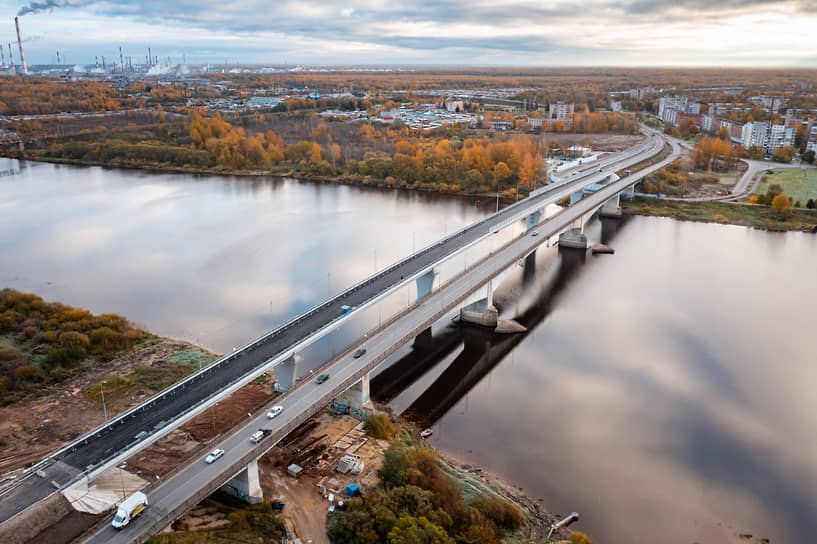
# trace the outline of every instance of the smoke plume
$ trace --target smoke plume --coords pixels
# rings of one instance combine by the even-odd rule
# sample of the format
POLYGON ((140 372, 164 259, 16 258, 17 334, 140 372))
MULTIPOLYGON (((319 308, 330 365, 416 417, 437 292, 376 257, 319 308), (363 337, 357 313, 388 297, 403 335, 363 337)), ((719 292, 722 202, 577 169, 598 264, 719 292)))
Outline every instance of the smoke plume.
POLYGON ((78 7, 87 4, 88 2, 69 0, 45 0, 41 1, 33 1, 19 10, 17 14, 19 16, 23 16, 27 14, 36 13, 46 10, 63 7, 78 7))

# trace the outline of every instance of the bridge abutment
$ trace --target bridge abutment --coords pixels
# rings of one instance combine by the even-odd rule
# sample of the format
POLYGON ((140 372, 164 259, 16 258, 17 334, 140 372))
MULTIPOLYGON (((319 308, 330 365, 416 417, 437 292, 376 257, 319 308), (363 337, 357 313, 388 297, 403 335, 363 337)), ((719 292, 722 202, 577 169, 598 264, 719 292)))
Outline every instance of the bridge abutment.
POLYGON ((263 501, 263 492, 260 483, 257 460, 253 460, 245 469, 239 473, 223 486, 222 490, 242 500, 251 504, 259 503, 263 501))

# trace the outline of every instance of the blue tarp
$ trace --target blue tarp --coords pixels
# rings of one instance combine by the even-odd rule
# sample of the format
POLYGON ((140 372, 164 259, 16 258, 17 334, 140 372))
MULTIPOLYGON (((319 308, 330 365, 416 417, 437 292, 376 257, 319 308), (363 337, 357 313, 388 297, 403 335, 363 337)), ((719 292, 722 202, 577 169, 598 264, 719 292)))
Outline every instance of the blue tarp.
POLYGON ((354 497, 359 491, 359 486, 354 484, 351 484, 347 486, 346 491, 347 496, 354 497))

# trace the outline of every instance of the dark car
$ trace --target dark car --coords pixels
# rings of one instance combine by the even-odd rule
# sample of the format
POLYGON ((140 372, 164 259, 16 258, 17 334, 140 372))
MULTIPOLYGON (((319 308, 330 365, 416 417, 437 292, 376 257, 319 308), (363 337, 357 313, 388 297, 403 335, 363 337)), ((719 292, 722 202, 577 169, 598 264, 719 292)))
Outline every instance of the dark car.
POLYGON ((366 353, 366 349, 362 349, 359 349, 354 352, 353 356, 355 359, 359 358, 365 354, 366 353))
POLYGON ((316 382, 316 383, 321 384, 325 382, 329 379, 329 374, 321 374, 317 377, 316 382))

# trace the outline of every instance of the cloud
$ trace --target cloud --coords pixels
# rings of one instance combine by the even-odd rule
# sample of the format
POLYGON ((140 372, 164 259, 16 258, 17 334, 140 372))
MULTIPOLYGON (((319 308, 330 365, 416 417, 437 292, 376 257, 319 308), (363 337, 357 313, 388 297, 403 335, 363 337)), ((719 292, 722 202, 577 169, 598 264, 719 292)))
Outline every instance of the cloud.
MULTIPOLYGON (((97 55, 101 44, 111 47, 121 44, 141 52, 150 45, 161 58, 186 52, 189 62, 222 62, 226 56, 247 63, 277 63, 286 60, 297 63, 477 64, 484 63, 527 65, 601 64, 651 65, 763 64, 809 65, 815 62, 813 50, 807 47, 817 14, 805 9, 812 1, 726 0, 720 3, 701 0, 561 0, 544 4, 537 0, 474 0, 466 5, 455 0, 406 0, 395 4, 379 0, 362 0, 353 4, 332 0, 282 0, 273 4, 256 0, 236 0, 228 9, 214 0, 146 0, 138 3, 107 0, 48 0, 31 3, 20 10, 32 13, 63 7, 59 17, 33 17, 26 23, 28 32, 51 31, 42 55, 56 47, 73 53, 74 62, 93 48, 97 55)), ((32 48, 33 59, 41 50, 32 48)))

